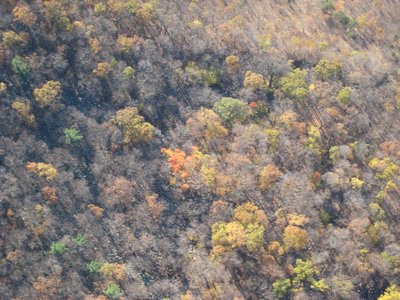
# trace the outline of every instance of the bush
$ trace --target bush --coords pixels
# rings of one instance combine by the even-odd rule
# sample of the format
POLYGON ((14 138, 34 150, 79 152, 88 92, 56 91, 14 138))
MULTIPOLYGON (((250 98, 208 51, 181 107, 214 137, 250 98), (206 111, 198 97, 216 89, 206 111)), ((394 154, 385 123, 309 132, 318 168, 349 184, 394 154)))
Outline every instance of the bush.
POLYGON ((68 249, 66 245, 62 242, 52 242, 50 246, 50 250, 51 254, 56 255, 61 255, 68 251, 68 249))
POLYGON ((291 287, 291 280, 289 279, 279 279, 272 284, 274 289, 274 293, 280 298, 281 298, 289 294, 291 287))
POLYGON ((26 122, 30 125, 35 125, 35 117, 32 113, 32 106, 30 102, 18 101, 16 101, 12 103, 12 107, 26 122))
POLYGON ((328 13, 334 10, 334 8, 333 1, 331 0, 320 0, 320 6, 321 10, 325 13, 328 13))
POLYGON ((144 142, 148 142, 152 140, 154 135, 154 127, 149 123, 144 121, 144 118, 138 114, 138 109, 135 107, 127 107, 129 108, 122 109, 117 112, 116 116, 112 119, 112 123, 115 124, 122 129, 123 133, 124 143, 127 144, 131 144, 144 142))
POLYGON ((279 179, 283 174, 275 165, 266 165, 268 166, 264 167, 260 174, 259 181, 259 185, 261 190, 267 190, 271 188, 279 179))
POLYGON ((18 56, 15 56, 11 62, 11 65, 14 72, 15 73, 24 81, 27 81, 29 78, 29 69, 28 65, 25 61, 25 60, 18 56))
POLYGON ((110 283, 112 284, 108 284, 105 290, 103 291, 104 295, 113 299, 119 298, 123 296, 124 295, 121 289, 118 284, 114 284, 110 283))
POLYGON ((13 10, 12 12, 14 19, 22 23, 30 26, 34 25, 36 21, 36 17, 32 12, 29 6, 27 5, 17 5, 13 10))
POLYGON ((129 80, 134 78, 135 70, 133 67, 129 66, 128 66, 124 68, 123 73, 124 77, 129 80))
POLYGON ((283 92, 292 98, 298 101, 304 100, 308 95, 308 94, 307 71, 297 68, 292 72, 285 76, 281 78, 280 82, 280 86, 283 92))
POLYGON ((90 261, 86 266, 86 269, 91 273, 99 273, 101 268, 103 264, 104 263, 98 262, 100 261, 92 260, 94 261, 90 261))
POLYGON ((84 246, 86 242, 86 239, 84 235, 82 234, 78 234, 77 236, 72 239, 74 243, 78 246, 84 246))
POLYGON ((26 43, 27 41, 27 36, 24 34, 19 34, 13 31, 7 31, 3 33, 3 37, 2 42, 3 40, 3 45, 8 49, 10 49, 18 47, 26 43))
POLYGON ((245 76, 243 84, 245 88, 250 89, 254 91, 261 90, 267 90, 268 88, 268 84, 263 75, 250 71, 245 72, 245 76))
POLYGON ((391 284, 385 291, 386 292, 377 299, 379 300, 396 300, 400 299, 400 287, 395 284, 391 284))
POLYGON ((348 87, 344 87, 342 88, 341 88, 336 99, 338 102, 346 106, 350 103, 351 97, 351 89, 348 87))
POLYGON ((56 109, 62 107, 62 104, 60 103, 61 95, 61 84, 57 81, 48 81, 40 88, 38 88, 34 89, 34 95, 36 102, 38 102, 39 106, 43 108, 45 107, 49 107, 52 109, 56 109))
POLYGON ((78 129, 72 128, 67 128, 63 131, 65 135, 65 141, 68 145, 76 143, 82 141, 83 137, 78 129))
POLYGON ((342 68, 341 63, 337 61, 331 62, 326 59, 321 59, 319 63, 315 66, 314 70, 319 78, 324 81, 330 80, 340 76, 341 74, 342 68))
POLYGON ((246 110, 247 106, 245 103, 238 99, 229 97, 224 97, 215 103, 213 107, 214 111, 218 114, 225 123, 230 124, 234 123, 235 121, 239 121, 244 119, 246 115, 246 110))
POLYGON ((42 163, 29 162, 26 166, 27 170, 28 170, 35 173, 41 177, 45 178, 48 182, 52 180, 56 177, 58 173, 56 168, 50 164, 42 163))
POLYGON ((285 228, 284 232, 283 241, 286 249, 293 249, 298 251, 303 249, 307 246, 308 242, 308 236, 307 231, 299 227, 291 225, 289 225, 285 228))
POLYGON ((351 17, 347 15, 344 11, 340 10, 341 11, 338 11, 333 14, 333 18, 346 28, 353 28, 353 27, 357 26, 357 21, 355 20, 351 17))

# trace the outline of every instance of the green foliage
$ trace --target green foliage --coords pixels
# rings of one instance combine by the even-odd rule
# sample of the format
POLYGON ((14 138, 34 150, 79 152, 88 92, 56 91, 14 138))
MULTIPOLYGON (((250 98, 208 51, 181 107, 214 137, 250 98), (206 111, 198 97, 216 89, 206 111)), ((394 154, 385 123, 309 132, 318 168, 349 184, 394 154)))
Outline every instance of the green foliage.
POLYGON ((334 8, 333 1, 331 0, 320 0, 320 6, 321 10, 325 13, 328 13, 334 10, 334 8))
POLYGON ((22 57, 17 56, 13 58, 13 59, 11 62, 12 68, 15 74, 16 73, 23 81, 27 81, 28 80, 30 75, 30 71, 28 65, 22 57))
POLYGON ((213 108, 215 112, 219 115, 222 120, 228 124, 231 124, 235 122, 235 121, 239 121, 244 119, 246 115, 246 109, 247 105, 245 103, 238 99, 229 97, 225 97, 223 98, 222 98, 214 104, 213 108))
POLYGON ((296 259, 296 265, 293 271, 296 275, 293 281, 294 284, 302 282, 308 282, 313 281, 313 276, 314 276, 316 272, 311 261, 312 260, 308 260, 296 259))
POLYGON ((78 234, 77 236, 72 239, 74 243, 78 246, 84 246, 86 242, 86 239, 84 235, 82 234, 78 234))
POLYGON ((337 21, 343 26, 346 28, 353 28, 357 26, 357 21, 351 17, 346 14, 343 10, 339 10, 341 11, 334 12, 332 16, 337 21))
POLYGON ((351 97, 351 89, 348 87, 344 87, 342 88, 341 88, 336 99, 338 102, 346 106, 350 103, 351 97))
POLYGON ((289 279, 279 279, 272 284, 274 289, 274 293, 280 298, 281 298, 289 294, 291 287, 291 280, 289 279))
POLYGON ((340 153, 339 148, 338 146, 332 146, 329 150, 329 157, 333 164, 335 164, 339 161, 340 157, 340 153))
POLYGON ((324 292, 329 289, 329 286, 325 283, 324 279, 320 279, 322 280, 315 280, 310 284, 310 288, 316 291, 323 292, 324 292))
POLYGON ((273 286, 275 294, 280 298, 287 296, 291 292, 292 287, 297 288, 302 288, 306 285, 313 290, 321 292, 326 292, 330 287, 325 283, 324 279, 316 280, 315 277, 318 273, 318 270, 314 268, 311 260, 296 259, 296 265, 293 269, 294 277, 292 280, 288 279, 281 279, 274 282, 273 286))
POLYGON ((92 261, 91 261, 86 265, 86 269, 91 273, 99 273, 101 268, 103 265, 104 264, 98 261, 94 260, 92 261))
POLYGON ((308 95, 307 72, 306 70, 302 70, 298 68, 292 72, 285 76, 281 78, 280 83, 281 89, 289 96, 298 101, 304 100, 308 95))
POLYGON ((107 7, 104 3, 98 2, 100 3, 95 4, 94 9, 95 14, 98 15, 102 15, 107 11, 107 7))
POLYGON ((382 252, 380 256, 384 263, 390 268, 394 269, 399 267, 399 257, 394 255, 392 255, 386 252, 382 252))
POLYGON ((83 140, 83 137, 78 129, 72 128, 67 128, 63 131, 65 135, 65 142, 70 145, 81 141, 83 140))
POLYGON ((119 285, 111 283, 110 284, 109 283, 104 291, 103 290, 104 295, 110 298, 114 299, 122 297, 124 295, 119 285))
POLYGON ((201 75, 202 81, 211 86, 212 85, 217 85, 219 81, 219 77, 218 72, 215 68, 213 68, 209 70, 202 70, 201 75))
POLYGON ((51 254, 55 255, 57 254, 61 255, 68 251, 68 249, 66 245, 62 242, 52 242, 50 246, 50 250, 51 254))
POLYGON ((368 206, 368 210, 369 210, 373 220, 376 221, 380 221, 384 220, 386 215, 384 209, 377 203, 370 203, 368 206))
POLYGON ((130 79, 134 78, 135 70, 133 67, 129 66, 128 66, 124 68, 123 73, 123 74, 126 79, 130 79))
POLYGON ((325 81, 333 79, 341 75, 342 69, 341 63, 337 61, 331 62, 326 59, 321 59, 317 65, 315 66, 314 70, 317 75, 321 80, 325 81))
POLYGON ((385 224, 381 221, 377 221, 369 225, 367 229, 367 233, 371 241, 374 245, 376 245, 380 243, 382 238, 382 232, 384 225, 385 224))
POLYGON ((327 226, 331 221, 331 217, 327 211, 323 209, 319 212, 319 217, 324 226, 327 226))

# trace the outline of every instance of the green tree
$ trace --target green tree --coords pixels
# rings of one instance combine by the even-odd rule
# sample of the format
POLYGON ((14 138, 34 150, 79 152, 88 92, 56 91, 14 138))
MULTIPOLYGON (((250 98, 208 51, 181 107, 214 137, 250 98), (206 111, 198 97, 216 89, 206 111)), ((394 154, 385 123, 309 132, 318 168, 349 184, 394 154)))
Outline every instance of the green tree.
POLYGON ((283 92, 295 100, 299 101, 303 101, 308 95, 308 94, 307 71, 297 68, 292 72, 285 76, 280 79, 280 86, 283 92))
POLYGON ((291 280, 289 279, 279 279, 272 284, 274 289, 274 293, 280 298, 281 298, 289 294, 291 287, 291 280))
POLYGON ((317 65, 315 66, 314 70, 318 77, 323 81, 327 81, 335 78, 341 75, 342 70, 342 66, 340 62, 336 61, 331 62, 326 59, 321 59, 317 65))
POLYGON ((86 242, 86 239, 84 235, 82 234, 78 234, 77 236, 72 239, 74 243, 78 246, 84 246, 86 242))
POLYGON ((65 244, 66 243, 60 242, 52 242, 50 246, 50 250, 51 254, 55 255, 57 254, 61 255, 68 251, 69 250, 65 244))
POLYGON ((94 261, 90 261, 86 266, 86 269, 91 273, 99 273, 101 268, 103 265, 104 264, 96 260, 92 260, 94 261))
POLYGON ((247 106, 245 103, 238 99, 229 97, 223 97, 218 101, 214 104, 213 108, 214 110, 220 117, 225 123, 230 124, 234 123, 235 121, 239 121, 244 119, 246 115, 246 110, 247 106))
POLYGON ((109 283, 104 291, 103 290, 104 295, 110 298, 115 299, 122 297, 124 294, 121 289, 119 285, 111 283, 110 284, 109 283))
POLYGON ((26 63, 24 59, 19 56, 15 56, 11 62, 12 68, 15 74, 16 73, 23 81, 27 81, 29 78, 30 73, 29 70, 28 64, 26 63))
POLYGON ((67 128, 63 131, 65 135, 65 141, 68 145, 76 143, 82 141, 83 137, 81 134, 80 130, 73 128, 67 128))
POLYGON ((351 97, 351 89, 348 87, 345 87, 341 88, 337 96, 336 100, 340 103, 346 106, 350 103, 351 97))

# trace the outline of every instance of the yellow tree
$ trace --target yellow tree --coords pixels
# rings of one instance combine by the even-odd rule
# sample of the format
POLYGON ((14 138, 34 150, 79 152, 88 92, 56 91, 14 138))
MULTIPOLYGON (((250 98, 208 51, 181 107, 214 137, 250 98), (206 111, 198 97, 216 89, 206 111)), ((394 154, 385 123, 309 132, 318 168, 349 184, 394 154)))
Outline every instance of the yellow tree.
POLYGON ((143 116, 139 115, 137 107, 127 107, 127 108, 119 110, 116 115, 112 120, 112 123, 116 125, 122 129, 123 133, 124 143, 127 144, 132 144, 144 142, 148 142, 152 140, 154 136, 154 127, 149 123, 144 121, 143 116))

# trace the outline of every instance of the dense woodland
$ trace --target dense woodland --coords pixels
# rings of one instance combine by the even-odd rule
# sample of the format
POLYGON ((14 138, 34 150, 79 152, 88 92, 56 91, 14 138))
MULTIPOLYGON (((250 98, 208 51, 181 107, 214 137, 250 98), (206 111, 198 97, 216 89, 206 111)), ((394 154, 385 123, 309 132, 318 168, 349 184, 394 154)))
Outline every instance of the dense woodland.
POLYGON ((0 299, 34 299, 155 299, 159 300, 358 299, 400 300, 400 2, 390 0, 82 0, 2 0, 0 7, 0 299))

